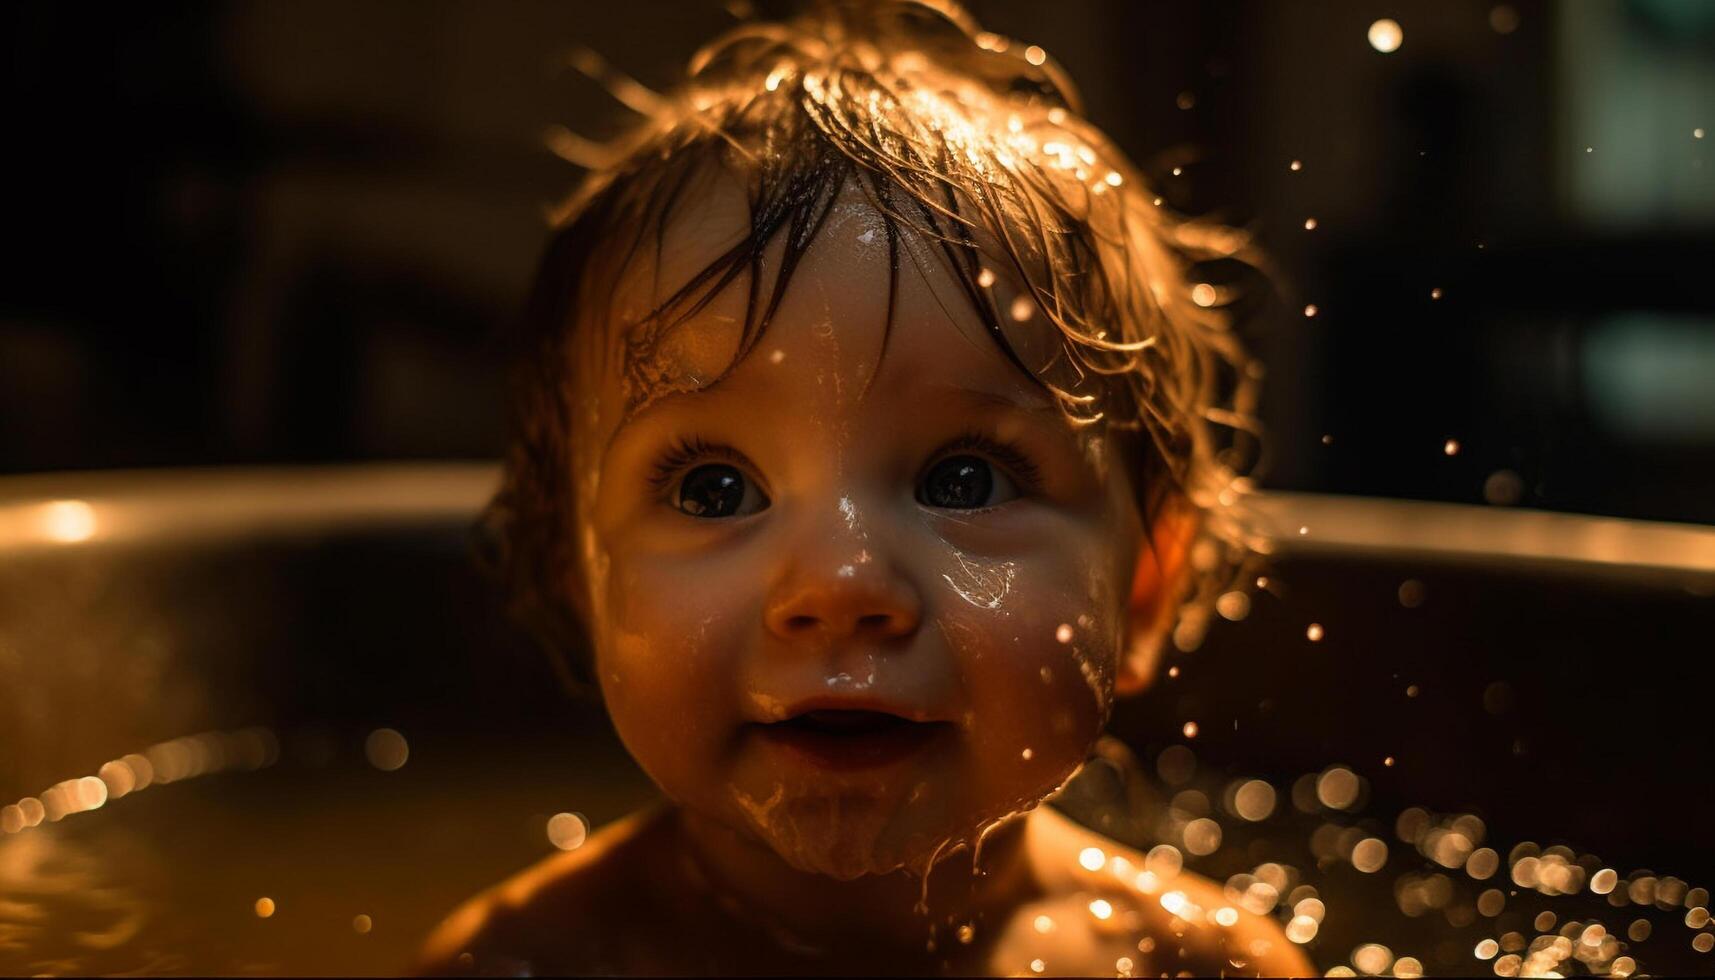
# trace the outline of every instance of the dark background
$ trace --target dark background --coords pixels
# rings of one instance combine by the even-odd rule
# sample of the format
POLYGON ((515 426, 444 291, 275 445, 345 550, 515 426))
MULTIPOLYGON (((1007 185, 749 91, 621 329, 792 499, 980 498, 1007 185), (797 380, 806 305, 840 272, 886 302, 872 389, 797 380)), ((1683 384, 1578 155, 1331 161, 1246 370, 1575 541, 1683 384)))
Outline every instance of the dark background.
MULTIPOLYGON (((1170 204, 1253 227, 1283 269, 1278 297, 1250 327, 1269 368, 1265 414, 1272 435, 1267 487, 1520 505, 1677 521, 1715 522, 1715 306, 1707 286, 1715 253, 1715 138, 1694 138, 1695 127, 1715 128, 1715 5, 1698 0, 1516 0, 1081 2, 978 1, 972 7, 987 28, 1045 46, 1084 88, 1093 116, 1157 181, 1170 204), (1403 25, 1404 45, 1383 55, 1365 41, 1369 23, 1383 16, 1403 25)), ((605 136, 628 119, 600 87, 561 65, 571 46, 587 44, 654 88, 672 84, 694 46, 735 21, 716 1, 607 3, 394 1, 152 5, 7 4, 0 11, 8 58, 4 89, 8 253, 0 296, 0 472, 244 463, 498 456, 502 441, 497 334, 517 307, 545 232, 544 212, 580 174, 543 148, 547 125, 605 136)))

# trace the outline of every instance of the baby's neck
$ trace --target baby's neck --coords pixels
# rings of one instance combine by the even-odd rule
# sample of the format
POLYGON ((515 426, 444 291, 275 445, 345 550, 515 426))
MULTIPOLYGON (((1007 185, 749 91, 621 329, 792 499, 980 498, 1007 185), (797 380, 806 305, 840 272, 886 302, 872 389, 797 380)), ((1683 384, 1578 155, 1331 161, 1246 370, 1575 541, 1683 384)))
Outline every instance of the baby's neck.
POLYGON ((842 953, 855 948, 874 953, 949 951, 960 947, 959 926, 972 924, 979 935, 1000 924, 984 921, 993 916, 1002 916, 1027 898, 1035 886, 1026 844, 1027 814, 1017 815, 990 831, 982 843, 979 873, 974 874, 969 846, 947 849, 929 871, 927 891, 922 878, 902 870, 845 881, 791 867, 770 848, 719 823, 682 809, 677 811, 675 834, 685 856, 736 915, 748 918, 771 933, 785 947, 807 955, 842 953))

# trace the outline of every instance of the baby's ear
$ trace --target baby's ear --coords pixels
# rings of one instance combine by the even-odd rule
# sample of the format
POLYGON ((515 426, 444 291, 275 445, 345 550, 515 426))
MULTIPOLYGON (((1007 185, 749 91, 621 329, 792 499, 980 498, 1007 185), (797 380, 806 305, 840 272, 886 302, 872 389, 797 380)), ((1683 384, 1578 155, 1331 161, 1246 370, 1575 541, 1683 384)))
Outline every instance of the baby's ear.
POLYGON ((1188 555, 1201 523, 1201 513, 1182 496, 1171 492, 1162 504, 1139 549, 1128 609, 1128 623, 1125 649, 1121 651, 1115 691, 1120 698, 1134 695, 1148 688, 1156 676, 1162 650, 1172 626, 1189 572, 1188 555))

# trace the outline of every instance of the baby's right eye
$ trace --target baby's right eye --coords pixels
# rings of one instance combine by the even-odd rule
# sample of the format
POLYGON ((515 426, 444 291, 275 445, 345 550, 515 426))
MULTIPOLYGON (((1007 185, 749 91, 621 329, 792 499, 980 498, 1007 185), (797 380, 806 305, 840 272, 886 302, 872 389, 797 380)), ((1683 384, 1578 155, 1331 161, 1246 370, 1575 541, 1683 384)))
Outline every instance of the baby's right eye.
POLYGON ((693 436, 677 440, 653 466, 648 480, 653 496, 687 515, 702 518, 741 516, 766 508, 769 502, 760 489, 745 473, 750 464, 743 454, 732 447, 693 436), (712 458, 722 462, 703 462, 712 458))
POLYGON ((716 463, 699 466, 686 473, 679 486, 676 503, 679 511, 695 517, 714 518, 737 516, 762 510, 768 502, 749 480, 734 466, 716 463))

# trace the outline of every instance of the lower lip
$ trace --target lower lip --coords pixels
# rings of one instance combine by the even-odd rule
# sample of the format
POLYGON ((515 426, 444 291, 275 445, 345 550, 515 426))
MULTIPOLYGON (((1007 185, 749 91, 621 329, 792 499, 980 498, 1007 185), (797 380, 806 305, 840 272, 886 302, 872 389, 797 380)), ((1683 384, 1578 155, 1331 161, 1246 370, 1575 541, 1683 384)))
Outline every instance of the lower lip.
POLYGON ((778 746, 822 769, 845 771, 880 768, 906 759, 922 751, 949 726, 936 723, 907 723, 880 732, 861 734, 829 734, 781 724, 759 726, 759 735, 764 741, 778 746))

